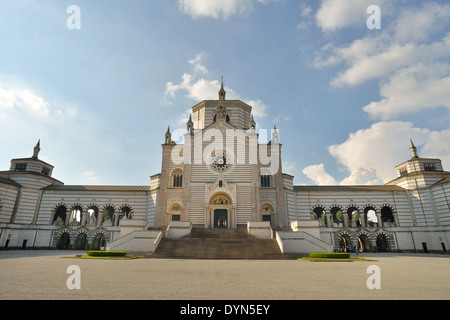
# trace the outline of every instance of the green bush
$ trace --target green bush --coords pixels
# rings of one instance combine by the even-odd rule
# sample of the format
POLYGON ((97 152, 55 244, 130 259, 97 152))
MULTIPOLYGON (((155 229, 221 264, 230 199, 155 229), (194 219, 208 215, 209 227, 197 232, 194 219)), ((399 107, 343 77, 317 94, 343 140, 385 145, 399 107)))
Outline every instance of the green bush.
POLYGON ((89 256, 104 257, 122 257, 126 255, 126 251, 87 251, 87 255, 89 256))
POLYGON ((310 253, 309 256, 313 258, 319 258, 338 259, 345 259, 350 258, 350 253, 341 252, 335 253, 317 252, 315 253, 310 253))

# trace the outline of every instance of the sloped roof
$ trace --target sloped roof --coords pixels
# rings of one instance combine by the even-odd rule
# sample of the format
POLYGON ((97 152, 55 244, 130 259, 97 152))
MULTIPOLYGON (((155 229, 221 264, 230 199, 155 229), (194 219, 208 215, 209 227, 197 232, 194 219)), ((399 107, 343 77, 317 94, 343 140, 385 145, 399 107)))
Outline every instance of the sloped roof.
POLYGON ((0 177, 0 183, 2 183, 15 186, 18 187, 22 186, 21 185, 13 180, 9 178, 6 178, 0 177))
POLYGON ((445 178, 435 183, 433 186, 436 185, 438 185, 446 183, 450 183, 450 177, 446 177, 448 178, 445 178))
POLYGON ((133 192, 146 191, 150 190, 150 186, 127 186, 93 185, 51 185, 44 188, 44 190, 67 191, 110 191, 129 192, 133 192))
POLYGON ((351 186, 341 185, 329 185, 325 186, 294 186, 294 191, 319 191, 323 192, 327 191, 332 192, 359 192, 364 191, 362 192, 369 191, 405 191, 405 189, 401 187, 393 185, 355 185, 351 186))
POLYGON ((52 168, 54 168, 54 166, 40 159, 36 159, 29 157, 31 158, 19 158, 11 159, 11 162, 18 162, 16 161, 23 162, 28 161, 39 162, 44 164, 52 168))
POLYGON ((390 184, 398 180, 404 179, 405 177, 420 176, 420 175, 425 176, 434 176, 439 175, 446 176, 450 176, 450 172, 448 171, 417 171, 413 172, 410 172, 406 174, 399 176, 396 178, 386 183, 389 184, 390 184))

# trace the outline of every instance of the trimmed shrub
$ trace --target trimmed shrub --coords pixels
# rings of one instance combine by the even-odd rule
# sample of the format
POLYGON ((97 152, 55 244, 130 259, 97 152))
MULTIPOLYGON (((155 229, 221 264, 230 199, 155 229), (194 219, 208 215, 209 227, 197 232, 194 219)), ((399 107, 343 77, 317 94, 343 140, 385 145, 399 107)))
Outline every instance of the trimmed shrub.
POLYGON ((89 256, 104 257, 122 257, 126 255, 126 251, 87 251, 87 255, 89 256))
POLYGON ((309 256, 313 258, 319 258, 338 259, 345 259, 350 258, 350 253, 341 252, 335 253, 317 252, 315 253, 310 253, 309 256))

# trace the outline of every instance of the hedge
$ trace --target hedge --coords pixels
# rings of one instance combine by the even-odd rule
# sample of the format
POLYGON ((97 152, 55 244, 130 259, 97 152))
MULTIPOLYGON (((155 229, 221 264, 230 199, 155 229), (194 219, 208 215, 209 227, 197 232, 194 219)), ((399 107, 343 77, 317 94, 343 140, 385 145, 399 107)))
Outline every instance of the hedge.
POLYGON ((315 258, 322 258, 339 259, 343 259, 350 258, 350 253, 340 253, 342 252, 336 253, 317 252, 315 253, 310 253, 309 256, 315 258))
POLYGON ((122 257, 126 255, 126 251, 87 251, 87 255, 89 256, 106 257, 122 257))

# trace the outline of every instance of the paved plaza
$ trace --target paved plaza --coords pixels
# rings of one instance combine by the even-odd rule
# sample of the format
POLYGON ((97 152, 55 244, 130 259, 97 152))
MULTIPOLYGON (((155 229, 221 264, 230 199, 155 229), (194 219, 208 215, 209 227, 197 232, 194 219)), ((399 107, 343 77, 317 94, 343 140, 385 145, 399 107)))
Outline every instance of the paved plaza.
POLYGON ((364 254, 360 255, 377 261, 331 262, 313 262, 298 260, 202 260, 156 259, 113 260, 63 258, 86 252, 68 251, 58 251, 19 250, 15 251, 0 251, 0 300, 42 299, 46 300, 63 299, 109 300, 113 299, 128 300, 140 299, 163 300, 281 300, 314 299, 450 299, 450 255, 416 254, 364 254), (70 265, 79 266, 81 289, 68 289, 67 280, 72 274, 67 272, 70 265), (369 289, 366 282, 372 274, 367 272, 370 265, 379 266, 381 289, 369 289))

